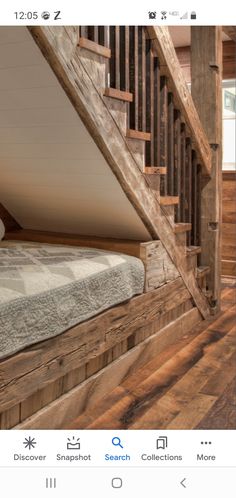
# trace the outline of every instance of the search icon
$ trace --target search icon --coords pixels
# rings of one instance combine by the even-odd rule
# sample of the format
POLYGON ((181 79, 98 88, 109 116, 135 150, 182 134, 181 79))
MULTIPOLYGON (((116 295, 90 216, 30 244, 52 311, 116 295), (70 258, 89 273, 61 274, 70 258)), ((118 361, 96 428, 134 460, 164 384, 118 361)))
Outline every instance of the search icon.
POLYGON ((123 450, 123 447, 121 443, 121 439, 118 437, 113 437, 112 440, 112 444, 115 446, 120 446, 123 450))

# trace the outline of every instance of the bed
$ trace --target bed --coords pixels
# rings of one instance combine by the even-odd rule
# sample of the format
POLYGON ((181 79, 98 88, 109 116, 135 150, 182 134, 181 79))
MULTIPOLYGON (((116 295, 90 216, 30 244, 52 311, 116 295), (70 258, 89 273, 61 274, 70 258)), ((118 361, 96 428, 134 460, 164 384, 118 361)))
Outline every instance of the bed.
POLYGON ((199 313, 193 305, 191 297, 179 274, 159 240, 147 242, 81 236, 19 229, 6 232, 5 238, 0 245, 0 429, 17 428, 21 429, 65 428, 69 422, 86 408, 94 405, 108 390, 112 390, 128 372, 143 364, 176 339, 176 335, 181 337, 199 318, 199 313))
POLYGON ((91 248, 66 246, 51 244, 23 242, 17 241, 5 241, 0 244, 0 359, 8 356, 28 346, 60 334, 72 327, 144 291, 144 266, 141 260, 135 257, 119 253, 91 248))

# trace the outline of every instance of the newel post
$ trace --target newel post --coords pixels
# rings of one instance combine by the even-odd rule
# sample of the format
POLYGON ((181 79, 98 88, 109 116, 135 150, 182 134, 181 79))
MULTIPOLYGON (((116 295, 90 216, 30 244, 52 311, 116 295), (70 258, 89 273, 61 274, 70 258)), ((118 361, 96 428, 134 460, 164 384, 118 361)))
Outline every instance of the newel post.
POLYGON ((191 90, 193 99, 203 127, 205 129, 212 152, 212 166, 210 179, 203 176, 202 187, 201 210, 201 245, 202 249, 201 264, 209 266, 211 270, 208 276, 208 287, 213 292, 212 299, 212 306, 217 311, 220 306, 221 253, 221 222, 222 200, 222 28, 218 26, 195 26, 191 28, 191 60, 192 82, 191 90))

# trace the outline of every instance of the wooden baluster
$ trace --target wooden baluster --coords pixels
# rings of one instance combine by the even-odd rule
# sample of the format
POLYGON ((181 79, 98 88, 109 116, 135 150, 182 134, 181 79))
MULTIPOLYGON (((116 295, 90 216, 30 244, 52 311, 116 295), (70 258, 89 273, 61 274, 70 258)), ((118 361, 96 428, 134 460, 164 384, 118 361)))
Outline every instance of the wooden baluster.
POLYGON ((152 138, 154 142, 154 166, 160 166, 160 117, 161 119, 160 112, 160 72, 159 61, 157 57, 154 57, 154 137, 152 138))
POLYGON ((198 208, 197 204, 198 200, 197 195, 197 160, 195 151, 193 149, 192 154, 192 217, 191 224, 192 222, 191 240, 191 244, 195 246, 197 245, 197 216, 198 208))
MULTIPOLYGON (((201 246, 201 200, 202 196, 201 192, 202 188, 202 166, 199 164, 197 164, 197 211, 197 231, 196 244, 199 246, 201 246)), ((200 254, 199 256, 199 261, 200 259, 200 254)))
POLYGON ((96 26, 88 26, 88 39, 90 39, 90 40, 95 42, 98 43, 98 27, 96 26))
POLYGON ((109 47, 109 42, 108 44, 109 36, 109 27, 107 26, 99 26, 98 29, 98 42, 101 46, 102 45, 106 47, 109 47))
POLYGON ((139 107, 139 122, 138 126, 140 131, 146 131, 146 39, 145 32, 143 27, 139 27, 138 30, 138 75, 139 107))
MULTIPOLYGON (((167 79, 165 76, 161 76, 160 81, 160 167, 167 167, 167 122, 168 118, 167 105, 167 97, 168 93, 167 88, 167 79)), ((167 180, 166 175, 161 175, 161 182, 160 187, 161 195, 167 195, 167 180)))
POLYGON ((110 46, 111 50, 110 69, 110 86, 119 90, 120 88, 120 30, 119 26, 111 26, 110 29, 110 46))
MULTIPOLYGON (((98 43, 108 48, 110 47, 110 46, 109 37, 110 39, 109 30, 109 26, 99 26, 98 29, 98 43)), ((106 59, 105 62, 105 87, 109 87, 110 85, 110 59, 106 59)))
POLYGON ((181 122, 181 147, 180 145, 181 151, 181 180, 180 201, 180 220, 181 222, 185 222, 185 182, 186 173, 185 175, 186 163, 186 135, 185 124, 181 122))
POLYGON ((115 88, 115 28, 114 26, 110 26, 109 29, 109 38, 111 53, 111 55, 109 67, 110 71, 109 70, 110 77, 109 86, 113 88, 115 88))
MULTIPOLYGON (((174 196, 181 196, 181 116, 180 111, 175 109, 174 112, 174 196)), ((180 203, 175 206, 175 211, 176 221, 179 222, 181 221, 180 203)))
POLYGON ((129 57, 130 75, 130 91, 133 95, 133 101, 130 105, 130 128, 133 129, 138 130, 138 109, 139 105, 138 96, 138 26, 131 26, 129 30, 130 37, 129 41, 130 49, 129 53, 130 59, 129 57))
POLYGON ((174 108, 173 95, 170 91, 168 94, 168 148, 167 171, 167 187, 168 195, 174 196, 174 108))
MULTIPOLYGON (((191 139, 187 136, 186 143, 186 154, 185 185, 185 222, 190 223, 191 223, 192 213, 192 146, 191 139)), ((187 232, 187 245, 191 245, 190 244, 191 235, 190 232, 187 232)))
POLYGON ((99 31, 98 26, 94 26, 94 32, 93 34, 94 38, 94 42, 99 43, 99 31))
POLYGON ((117 26, 115 28, 115 87, 116 89, 120 89, 120 28, 121 27, 117 26))
MULTIPOLYGON (((130 83, 129 56, 129 26, 121 26, 120 29, 120 89, 123 91, 129 92, 130 90, 130 83)), ((129 114, 130 110, 130 106, 127 102, 127 123, 131 122, 130 121, 129 114)))
POLYGON ((84 38, 88 38, 88 26, 80 26, 80 36, 84 38))
POLYGON ((121 26, 120 29, 120 89, 123 91, 129 92, 129 27, 127 26, 121 26))
POLYGON ((153 139, 154 135, 154 59, 152 49, 152 43, 150 39, 147 39, 146 42, 146 131, 151 133, 151 141, 145 143, 145 162, 147 166, 154 166, 154 143, 153 139))

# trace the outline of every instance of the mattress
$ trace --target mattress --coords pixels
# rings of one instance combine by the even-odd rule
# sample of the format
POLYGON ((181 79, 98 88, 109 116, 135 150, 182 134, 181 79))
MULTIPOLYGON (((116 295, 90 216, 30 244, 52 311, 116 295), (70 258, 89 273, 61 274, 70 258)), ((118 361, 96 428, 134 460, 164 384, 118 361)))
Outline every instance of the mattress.
POLYGON ((105 310, 129 299, 133 296, 143 292, 144 284, 144 267, 142 261, 137 258, 123 254, 88 248, 13 241, 1 241, 0 246, 0 358, 6 357, 28 346, 62 333, 68 329, 100 313, 105 310))

